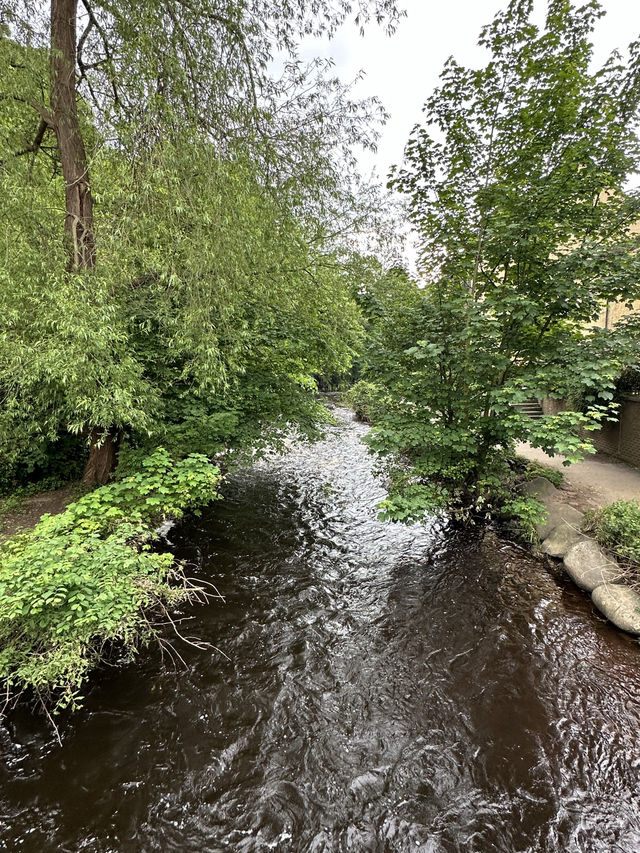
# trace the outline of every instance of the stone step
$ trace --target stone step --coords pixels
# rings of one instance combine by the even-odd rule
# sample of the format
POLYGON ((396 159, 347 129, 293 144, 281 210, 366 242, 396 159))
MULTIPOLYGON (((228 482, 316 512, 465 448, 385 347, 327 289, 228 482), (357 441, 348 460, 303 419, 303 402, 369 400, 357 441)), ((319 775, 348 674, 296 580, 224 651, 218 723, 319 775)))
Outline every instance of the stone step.
POLYGON ((523 414, 535 419, 540 419, 543 415, 543 411, 538 401, 534 398, 521 402, 512 404, 514 408, 515 408, 523 414))

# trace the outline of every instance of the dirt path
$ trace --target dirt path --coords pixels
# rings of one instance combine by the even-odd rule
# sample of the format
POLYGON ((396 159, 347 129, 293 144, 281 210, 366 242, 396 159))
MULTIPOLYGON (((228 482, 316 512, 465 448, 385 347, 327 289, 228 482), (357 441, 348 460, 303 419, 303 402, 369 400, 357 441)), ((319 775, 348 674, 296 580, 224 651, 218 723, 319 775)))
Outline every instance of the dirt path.
POLYGON ((53 491, 47 492, 26 499, 19 510, 10 513, 0 519, 0 542, 19 532, 32 528, 37 524, 41 516, 46 513, 55 514, 63 511, 69 503, 78 497, 80 484, 75 482, 53 491))
POLYGON ((640 470, 634 468, 605 454, 599 453, 589 456, 582 462, 573 464, 567 467, 563 466, 564 457, 559 455, 550 457, 542 451, 524 443, 517 445, 516 452, 528 459, 542 463, 554 469, 562 471, 565 479, 561 488, 566 494, 566 502, 583 511, 598 508, 618 500, 640 500, 640 470))

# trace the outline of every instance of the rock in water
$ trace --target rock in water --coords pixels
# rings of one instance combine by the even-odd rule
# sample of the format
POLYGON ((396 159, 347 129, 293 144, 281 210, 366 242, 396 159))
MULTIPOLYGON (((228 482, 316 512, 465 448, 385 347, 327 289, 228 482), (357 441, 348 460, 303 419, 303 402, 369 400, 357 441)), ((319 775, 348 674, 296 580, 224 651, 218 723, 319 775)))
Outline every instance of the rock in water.
POLYGON ((379 796, 384 790, 386 783, 386 775, 389 769, 387 766, 380 768, 376 768, 372 771, 367 772, 356 778, 349 784, 349 790, 355 798, 363 802, 369 802, 379 796))
POLYGON ((564 565, 567 572, 576 585, 589 592, 601 585, 615 583, 621 580, 622 574, 621 570, 617 563, 606 555, 597 543, 592 540, 583 540, 571 547, 564 557, 564 565))
POLYGON ((629 587, 621 585, 603 584, 593 590, 592 595, 593 602, 599 611, 617 627, 630 633, 640 634, 640 595, 629 587))
POLYGON ((536 477, 531 480, 521 484, 518 489, 519 493, 523 495, 536 497, 544 503, 548 501, 557 501, 560 494, 559 490, 548 480, 543 477, 536 477))
POLYGON ((549 536, 543 542, 541 548, 542 552, 550 556, 558 558, 563 558, 568 551, 576 544, 581 541, 585 540, 586 537, 566 522, 562 522, 559 526, 555 527, 549 536))

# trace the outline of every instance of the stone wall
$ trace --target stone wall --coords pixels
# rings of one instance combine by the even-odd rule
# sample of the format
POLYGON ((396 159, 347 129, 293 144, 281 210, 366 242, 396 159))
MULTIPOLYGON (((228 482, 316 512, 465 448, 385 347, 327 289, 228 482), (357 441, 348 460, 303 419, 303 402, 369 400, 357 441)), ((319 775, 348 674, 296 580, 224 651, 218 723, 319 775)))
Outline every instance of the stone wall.
POLYGON ((619 422, 605 425, 602 430, 591 434, 592 439, 597 450, 607 453, 635 466, 640 468, 640 395, 624 395, 620 408, 619 422))
MULTIPOLYGON (((606 424, 599 432, 590 432, 584 436, 591 440, 598 451, 611 455, 636 467, 640 467, 640 395, 624 394, 622 400, 619 411, 620 415, 618 422, 606 424)), ((546 398, 539 401, 545 415, 554 415, 572 408, 565 400, 546 398)))
POLYGON ((566 411, 569 407, 566 401, 546 397, 539 401, 544 415, 555 415, 563 411, 566 411))

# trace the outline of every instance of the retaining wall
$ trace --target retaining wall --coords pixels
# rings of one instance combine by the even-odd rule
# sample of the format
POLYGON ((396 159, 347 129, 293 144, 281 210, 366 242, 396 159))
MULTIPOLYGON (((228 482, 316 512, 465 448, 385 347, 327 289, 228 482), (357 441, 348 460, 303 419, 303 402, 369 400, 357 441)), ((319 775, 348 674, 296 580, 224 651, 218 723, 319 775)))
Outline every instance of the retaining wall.
POLYGON ((623 395, 618 422, 606 424, 600 431, 591 434, 596 449, 611 455, 637 467, 640 467, 640 395, 623 395))
MULTIPOLYGON (((588 433, 587 437, 592 441, 597 450, 606 453, 632 465, 640 468, 640 395, 624 394, 622 400, 619 411, 619 420, 614 423, 608 423, 600 431, 588 433)), ((570 408, 566 401, 546 398, 540 401, 544 414, 553 415, 570 408)))

